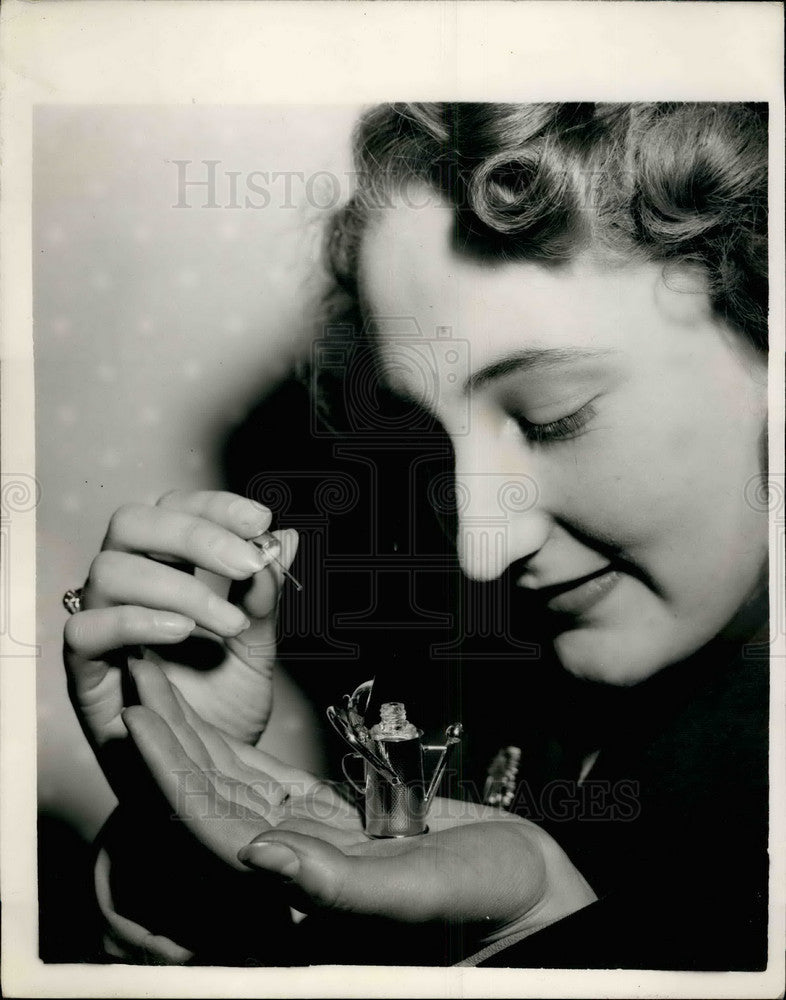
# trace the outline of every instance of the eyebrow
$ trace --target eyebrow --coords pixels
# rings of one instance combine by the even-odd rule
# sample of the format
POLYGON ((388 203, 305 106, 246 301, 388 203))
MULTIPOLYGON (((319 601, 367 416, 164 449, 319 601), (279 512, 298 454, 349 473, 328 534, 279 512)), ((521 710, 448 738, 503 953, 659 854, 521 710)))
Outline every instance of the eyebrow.
POLYGON ((463 388, 464 394, 477 389, 491 381, 505 377, 515 372, 524 370, 528 371, 553 367, 589 360, 595 360, 615 353, 610 350, 596 350, 549 348, 538 349, 534 348, 513 353, 486 366, 471 375, 466 381, 463 388))

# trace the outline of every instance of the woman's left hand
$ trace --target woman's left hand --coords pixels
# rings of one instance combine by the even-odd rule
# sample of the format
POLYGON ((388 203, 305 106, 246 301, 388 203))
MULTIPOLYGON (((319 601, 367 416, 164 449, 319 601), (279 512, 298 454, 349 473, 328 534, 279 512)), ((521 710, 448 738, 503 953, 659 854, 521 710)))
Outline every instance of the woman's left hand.
POLYGON ((172 806, 194 835, 229 865, 265 873, 286 886, 292 907, 305 912, 319 910, 381 917, 411 924, 445 920, 464 922, 478 947, 504 937, 528 935, 595 901, 595 894, 555 841, 537 825, 500 810, 444 798, 436 798, 429 816, 430 833, 409 839, 369 840, 364 834, 358 812, 325 783, 251 747, 234 745, 192 712, 154 665, 140 665, 135 677, 142 705, 125 710, 124 720, 152 774, 172 806))

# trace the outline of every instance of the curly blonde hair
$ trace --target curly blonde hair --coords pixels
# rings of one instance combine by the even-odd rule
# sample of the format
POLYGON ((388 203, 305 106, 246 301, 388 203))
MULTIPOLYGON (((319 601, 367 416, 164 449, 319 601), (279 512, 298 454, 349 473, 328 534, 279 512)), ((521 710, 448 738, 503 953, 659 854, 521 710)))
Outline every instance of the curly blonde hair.
POLYGON ((337 214, 327 241, 327 262, 337 285, 352 299, 356 296, 357 252, 371 214, 406 182, 420 180, 454 206, 461 244, 485 255, 558 264, 589 247, 631 259, 700 266, 715 315, 765 350, 767 342, 767 106, 756 103, 546 103, 540 104, 396 103, 373 107, 360 118, 353 137, 359 183, 351 201, 337 214))

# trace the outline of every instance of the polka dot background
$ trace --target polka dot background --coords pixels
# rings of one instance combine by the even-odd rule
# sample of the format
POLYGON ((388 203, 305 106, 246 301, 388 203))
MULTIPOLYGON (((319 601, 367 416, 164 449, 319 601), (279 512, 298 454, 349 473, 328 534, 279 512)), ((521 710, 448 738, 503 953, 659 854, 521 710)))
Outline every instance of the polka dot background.
MULTIPOLYGON (((34 135, 34 330, 36 385, 37 473, 42 488, 38 517, 39 694, 39 794, 43 811, 69 822, 83 837, 92 838, 114 802, 68 704, 61 655, 64 590, 81 584, 113 510, 126 501, 150 501, 171 488, 221 488, 215 459, 226 432, 286 373, 293 359, 308 347, 309 322, 319 286, 314 265, 319 229, 327 211, 350 187, 349 131, 359 109, 43 107, 37 110, 34 135)), ((274 721, 266 738, 301 766, 314 767, 318 760, 306 737, 310 717, 293 683, 281 674, 274 721)))

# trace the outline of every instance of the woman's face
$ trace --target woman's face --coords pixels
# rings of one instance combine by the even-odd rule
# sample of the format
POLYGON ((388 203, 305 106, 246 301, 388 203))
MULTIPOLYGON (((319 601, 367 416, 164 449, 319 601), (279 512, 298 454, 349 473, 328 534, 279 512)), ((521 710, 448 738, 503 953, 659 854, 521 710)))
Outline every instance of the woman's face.
POLYGON ((460 497, 458 554, 466 575, 487 582, 510 570, 511 585, 529 591, 551 627, 556 653, 566 669, 579 676, 620 684, 634 683, 694 652, 719 632, 755 589, 766 560, 766 516, 745 501, 758 474, 766 409, 766 363, 711 317, 705 293, 677 278, 665 286, 660 265, 604 266, 585 257, 559 269, 523 262, 485 263, 454 250, 454 212, 432 200, 428 208, 391 207, 366 232, 360 258, 361 295, 378 333, 383 374, 394 390, 423 404, 437 417, 453 441, 460 497), (416 320, 421 335, 402 334, 402 318, 416 320))

